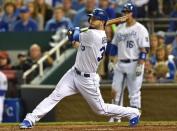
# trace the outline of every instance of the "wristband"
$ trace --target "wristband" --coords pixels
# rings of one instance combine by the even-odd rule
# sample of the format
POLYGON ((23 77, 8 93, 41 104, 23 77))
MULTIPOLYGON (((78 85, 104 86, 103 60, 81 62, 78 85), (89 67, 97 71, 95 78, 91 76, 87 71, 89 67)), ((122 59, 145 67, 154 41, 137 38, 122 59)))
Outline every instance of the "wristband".
POLYGON ((139 57, 140 60, 146 60, 146 53, 144 52, 140 52, 139 57))

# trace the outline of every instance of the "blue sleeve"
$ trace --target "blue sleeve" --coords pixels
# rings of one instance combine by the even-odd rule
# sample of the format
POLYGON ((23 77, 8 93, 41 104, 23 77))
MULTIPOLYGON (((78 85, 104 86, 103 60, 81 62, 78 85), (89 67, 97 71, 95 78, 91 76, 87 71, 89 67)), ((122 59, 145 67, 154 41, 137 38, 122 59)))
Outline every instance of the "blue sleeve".
POLYGON ((116 56, 118 54, 118 50, 117 46, 110 43, 108 43, 106 48, 106 52, 104 52, 108 55, 112 56, 116 56))

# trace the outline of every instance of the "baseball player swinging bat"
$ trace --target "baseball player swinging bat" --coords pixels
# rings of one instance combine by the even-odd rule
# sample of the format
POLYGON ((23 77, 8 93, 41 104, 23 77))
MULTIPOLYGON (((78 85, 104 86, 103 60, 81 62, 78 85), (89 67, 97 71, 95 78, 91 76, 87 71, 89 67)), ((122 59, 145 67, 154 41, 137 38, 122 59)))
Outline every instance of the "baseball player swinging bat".
POLYGON ((58 83, 56 87, 53 92, 40 103, 32 112, 33 113, 28 113, 23 121, 20 125, 20 128, 23 129, 32 128, 35 124, 37 122, 51 110, 58 103, 64 98, 75 94, 80 93, 88 103, 94 112, 100 115, 125 117, 129 119, 129 126, 136 126, 138 123, 140 115, 139 110, 134 108, 128 107, 124 107, 112 104, 105 103, 102 97, 99 86, 100 78, 96 72, 98 68, 99 62, 103 59, 103 55, 106 50, 107 43, 106 39, 106 35, 104 26, 108 19, 106 12, 103 9, 95 8, 90 16, 91 18, 89 25, 94 29, 88 29, 88 31, 80 33, 80 27, 75 27, 73 35, 68 38, 73 44, 77 49, 78 47, 75 63, 65 74, 58 83))

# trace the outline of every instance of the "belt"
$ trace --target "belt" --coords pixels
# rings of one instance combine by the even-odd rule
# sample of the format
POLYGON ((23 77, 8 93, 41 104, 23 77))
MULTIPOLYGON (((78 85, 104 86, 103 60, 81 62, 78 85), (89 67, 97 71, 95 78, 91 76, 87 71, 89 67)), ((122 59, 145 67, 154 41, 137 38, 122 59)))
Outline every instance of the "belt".
POLYGON ((129 63, 134 62, 139 60, 137 59, 123 59, 125 60, 120 60, 120 62, 125 63, 129 63))
POLYGON ((84 73, 80 71, 75 67, 75 70, 77 74, 85 77, 90 77, 90 74, 84 73))

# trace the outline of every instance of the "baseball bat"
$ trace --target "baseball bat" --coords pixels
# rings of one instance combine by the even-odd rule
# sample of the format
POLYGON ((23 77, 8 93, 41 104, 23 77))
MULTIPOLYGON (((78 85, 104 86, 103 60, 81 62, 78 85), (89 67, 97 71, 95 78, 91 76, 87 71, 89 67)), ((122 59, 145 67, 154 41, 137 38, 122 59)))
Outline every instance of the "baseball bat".
MULTIPOLYGON (((107 21, 106 26, 109 26, 113 24, 119 24, 126 21, 128 17, 128 15, 126 15, 124 16, 115 18, 107 21)), ((84 27, 86 28, 81 28, 81 32, 84 32, 88 30, 88 27, 84 27)))
MULTIPOLYGON (((108 26, 114 24, 118 24, 126 21, 128 17, 127 15, 125 16, 124 16, 112 19, 107 21, 106 26, 108 26)), ((88 27, 84 27, 86 28, 81 28, 80 31, 83 32, 87 31, 88 29, 88 27)), ((70 32, 69 30, 68 34, 72 34, 71 30, 70 32)))
POLYGON ((114 24, 118 24, 126 21, 128 17, 127 14, 126 16, 118 17, 107 21, 106 26, 108 26, 114 24))

